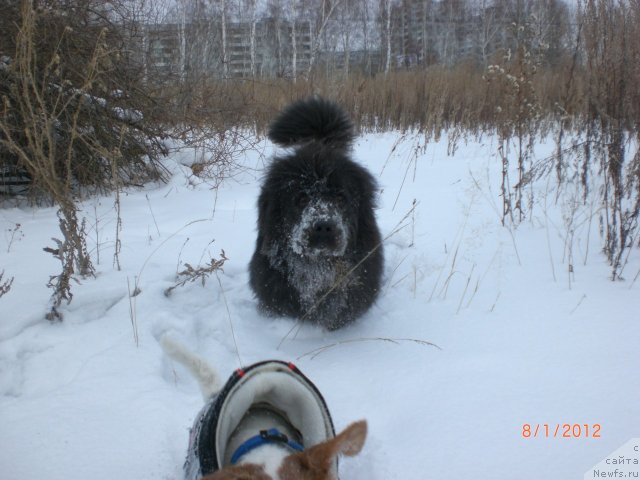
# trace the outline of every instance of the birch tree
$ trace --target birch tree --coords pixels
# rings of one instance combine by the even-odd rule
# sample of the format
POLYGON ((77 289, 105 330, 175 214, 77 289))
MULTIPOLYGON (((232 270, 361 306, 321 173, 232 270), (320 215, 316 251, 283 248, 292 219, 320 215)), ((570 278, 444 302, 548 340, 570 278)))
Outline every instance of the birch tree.
POLYGON ((337 0, 333 1, 325 0, 321 0, 321 4, 315 23, 316 27, 313 33, 309 63, 307 71, 307 76, 310 76, 317 59, 321 46, 323 37, 330 21, 335 12, 337 7, 341 4, 343 0, 337 0))
POLYGON ((493 3, 486 0, 477 0, 474 6, 476 13, 476 21, 474 25, 474 40, 479 62, 484 67, 488 66, 490 57, 501 43, 501 37, 504 38, 504 31, 506 21, 501 9, 493 3))
POLYGON ((386 76, 389 72, 391 67, 391 36, 392 32, 391 27, 391 14, 392 0, 381 0, 380 11, 382 30, 382 39, 384 40, 385 50, 385 65, 384 70, 386 76))
POLYGON ((220 4, 221 15, 220 19, 221 25, 221 31, 222 53, 222 74, 225 79, 228 77, 228 67, 227 36, 227 0, 219 0, 220 4))

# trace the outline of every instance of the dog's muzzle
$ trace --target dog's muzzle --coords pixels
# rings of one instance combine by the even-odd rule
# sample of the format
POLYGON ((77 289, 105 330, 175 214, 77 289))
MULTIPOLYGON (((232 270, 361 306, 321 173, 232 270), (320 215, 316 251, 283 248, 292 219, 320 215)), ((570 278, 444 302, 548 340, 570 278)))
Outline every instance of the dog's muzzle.
POLYGON ((334 205, 325 201, 315 201, 306 206, 301 215, 300 221, 295 227, 292 233, 292 248, 297 254, 305 256, 340 256, 344 254, 347 244, 347 231, 343 217, 334 205))
POLYGON ((309 229, 307 234, 309 246, 313 249, 322 250, 322 249, 331 250, 336 250, 340 234, 340 231, 338 226, 334 220, 322 219, 314 223, 309 229))

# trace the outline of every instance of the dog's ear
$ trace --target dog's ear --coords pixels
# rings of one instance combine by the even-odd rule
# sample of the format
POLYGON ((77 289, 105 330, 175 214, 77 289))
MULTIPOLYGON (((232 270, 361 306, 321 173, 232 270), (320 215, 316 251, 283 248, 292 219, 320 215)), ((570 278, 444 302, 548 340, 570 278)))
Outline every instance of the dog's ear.
POLYGON ((355 456, 362 450, 367 434, 367 421, 361 420, 350 425, 343 431, 335 437, 308 449, 303 452, 292 455, 286 458, 279 472, 282 478, 286 480, 333 480, 332 470, 338 455, 355 456))
POLYGON ((355 456, 362 450, 367 434, 367 422, 364 420, 353 423, 331 440, 327 441, 332 447, 334 457, 339 454, 350 456, 355 456))

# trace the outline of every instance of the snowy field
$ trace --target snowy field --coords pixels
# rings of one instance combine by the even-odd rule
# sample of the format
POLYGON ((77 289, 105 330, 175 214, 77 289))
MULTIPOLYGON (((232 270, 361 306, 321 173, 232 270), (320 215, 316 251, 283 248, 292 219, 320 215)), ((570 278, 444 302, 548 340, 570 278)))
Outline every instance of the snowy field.
MULTIPOLYGON (((270 358, 292 360, 323 392, 338 430, 361 417, 369 421, 369 435, 361 455, 341 462, 341 479, 506 479, 582 479, 585 472, 634 436, 640 438, 640 281, 633 282, 640 268, 640 252, 633 250, 625 271, 626 281, 610 282, 610 270, 600 250, 597 205, 576 205, 569 189, 557 195, 553 183, 542 181, 535 187, 533 216, 515 229, 501 227, 500 169, 494 137, 459 145, 453 157, 447 155, 447 139, 424 146, 417 137, 392 134, 360 136, 354 154, 378 179, 382 190, 378 218, 385 240, 385 286, 376 306, 354 325, 332 333, 307 325, 297 329, 294 320, 266 318, 258 313, 248 283, 247 265, 253 250, 259 178, 273 150, 266 142, 247 154, 240 169, 217 190, 189 174, 194 152, 175 153, 166 163, 175 173, 168 184, 122 193, 121 271, 113 267, 116 220, 113 197, 92 198, 83 204, 97 277, 73 286, 73 302, 63 308, 64 322, 51 324, 43 319, 50 293, 46 286, 49 275, 59 273, 59 262, 41 249, 59 235, 55 209, 7 208, 0 210, 0 271, 16 278, 10 292, 0 299, 0 479, 5 480, 160 480, 180 480, 189 427, 203 402, 195 380, 163 354, 157 340, 167 333, 209 360, 225 379, 237 367, 270 358), (228 258, 220 275, 175 289, 169 297, 164 294, 186 262, 196 267, 223 251, 228 258), (141 293, 129 298, 136 285, 141 293)), ((550 155, 555 147, 544 143, 535 148, 538 159, 550 155)))

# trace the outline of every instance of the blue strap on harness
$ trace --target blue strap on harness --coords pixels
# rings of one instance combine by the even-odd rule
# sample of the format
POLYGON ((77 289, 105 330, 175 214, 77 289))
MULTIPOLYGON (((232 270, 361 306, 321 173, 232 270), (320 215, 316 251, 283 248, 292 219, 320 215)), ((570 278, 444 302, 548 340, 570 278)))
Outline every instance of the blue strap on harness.
POLYGON ((251 437, 239 446, 232 456, 230 461, 233 466, 239 461, 242 456, 259 447, 266 444, 278 443, 286 445, 293 450, 301 452, 304 451, 304 447, 300 444, 292 440, 289 440, 287 436, 274 428, 260 431, 259 435, 251 437))

